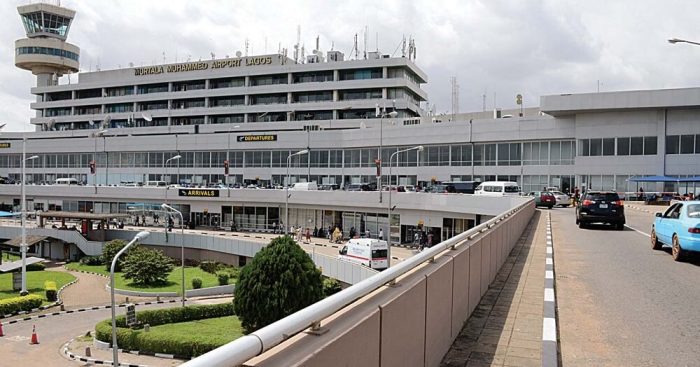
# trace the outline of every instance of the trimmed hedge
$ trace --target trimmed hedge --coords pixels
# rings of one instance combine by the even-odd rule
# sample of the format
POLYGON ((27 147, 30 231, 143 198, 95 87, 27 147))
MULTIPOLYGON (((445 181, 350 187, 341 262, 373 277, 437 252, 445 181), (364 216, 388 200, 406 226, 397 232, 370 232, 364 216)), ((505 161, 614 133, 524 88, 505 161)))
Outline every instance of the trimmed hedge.
POLYGON ((103 260, 101 256, 85 256, 80 259, 80 264, 89 265, 103 265, 103 260))
POLYGON ((40 307, 42 305, 43 299, 40 295, 31 295, 9 298, 0 301, 0 314, 4 315, 11 314, 22 311, 29 311, 36 308, 40 307))
MULTIPOLYGON (((119 347, 126 350, 138 350, 144 352, 172 354, 188 358, 203 354, 220 346, 215 343, 209 343, 195 339, 196 335, 186 338, 169 340, 157 339, 151 336, 152 334, 138 330, 134 330, 126 327, 124 315, 116 317, 117 331, 117 338, 119 347)), ((143 311, 137 313, 137 321, 141 324, 147 324, 151 326, 200 320, 234 315, 232 302, 213 305, 202 305, 143 311)), ((111 344, 111 318, 100 322, 95 327, 97 340, 111 344)))
POLYGON ((217 273, 218 282, 220 286, 224 286, 229 284, 229 274, 224 272, 219 272, 221 273, 217 273))
POLYGON ((193 278, 192 279, 192 285, 193 289, 198 289, 202 288, 202 279, 197 277, 193 278))
POLYGON ((26 271, 41 271, 45 270, 45 264, 40 262, 39 263, 27 264, 26 267, 26 271))
POLYGON ((57 301, 57 287, 55 282, 53 281, 45 281, 44 286, 46 298, 48 301, 53 302, 57 301))

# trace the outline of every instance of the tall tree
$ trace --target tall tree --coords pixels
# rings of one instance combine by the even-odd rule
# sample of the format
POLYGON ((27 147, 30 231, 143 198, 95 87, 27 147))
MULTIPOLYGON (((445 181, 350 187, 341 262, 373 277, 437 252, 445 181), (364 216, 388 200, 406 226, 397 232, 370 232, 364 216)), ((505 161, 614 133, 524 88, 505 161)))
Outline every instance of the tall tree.
POLYGON ((247 333, 257 330, 320 300, 323 296, 323 286, 321 272, 315 265, 312 260, 290 236, 282 236, 272 240, 270 244, 257 253, 250 263, 242 268, 234 294, 234 309, 247 333))

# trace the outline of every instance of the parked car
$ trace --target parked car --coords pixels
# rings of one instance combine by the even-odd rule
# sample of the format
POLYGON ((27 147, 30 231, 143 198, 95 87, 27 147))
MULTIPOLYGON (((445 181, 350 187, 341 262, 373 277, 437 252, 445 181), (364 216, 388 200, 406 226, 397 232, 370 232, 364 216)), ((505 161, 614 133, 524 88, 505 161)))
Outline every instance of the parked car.
POLYGON ((548 209, 552 209, 556 204, 556 199, 553 193, 545 191, 535 191, 528 194, 529 196, 533 196, 535 199, 535 206, 544 206, 548 208, 548 209))
POLYGON ((685 201, 673 204, 663 213, 657 213, 651 231, 651 241, 652 249, 657 250, 661 249, 664 244, 672 247, 672 256, 675 261, 682 261, 686 256, 689 251, 697 252, 700 251, 700 201, 685 201))
POLYGON ((625 222, 624 205, 616 192, 598 191, 587 191, 579 202, 576 208, 576 223, 580 228, 584 228, 587 224, 594 223, 605 223, 614 225, 617 230, 623 230, 625 222))
POLYGON ((350 184, 344 189, 347 191, 373 191, 370 185, 368 184, 350 184))
POLYGON ((567 194, 564 193, 560 191, 551 191, 551 192, 554 196, 556 200, 556 205, 559 205, 563 207, 567 207, 572 204, 571 203, 571 197, 567 194))

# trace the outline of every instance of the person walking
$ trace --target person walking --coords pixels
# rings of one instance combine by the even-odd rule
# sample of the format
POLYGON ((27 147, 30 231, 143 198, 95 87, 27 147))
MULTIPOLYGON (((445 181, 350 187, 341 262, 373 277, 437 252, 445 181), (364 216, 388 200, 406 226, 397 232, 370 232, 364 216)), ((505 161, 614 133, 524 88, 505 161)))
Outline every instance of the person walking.
POLYGON ((380 240, 384 240, 384 238, 383 229, 381 228, 379 229, 378 238, 380 240))
POLYGON ((309 243, 310 243, 311 237, 311 233, 310 228, 307 227, 306 230, 306 242, 309 243))

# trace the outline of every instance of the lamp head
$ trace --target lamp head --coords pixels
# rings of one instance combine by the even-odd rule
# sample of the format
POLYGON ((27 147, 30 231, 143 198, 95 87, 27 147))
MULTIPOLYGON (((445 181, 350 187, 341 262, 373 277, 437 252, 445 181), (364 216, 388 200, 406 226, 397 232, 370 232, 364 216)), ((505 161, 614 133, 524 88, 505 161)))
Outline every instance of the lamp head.
POLYGON ((37 159, 40 157, 37 155, 33 155, 33 156, 26 158, 26 161, 37 159))
POLYGON ((421 144, 421 146, 417 146, 416 149, 417 151, 421 152, 425 149, 424 148, 421 144))
POLYGON ((305 149, 306 150, 302 150, 295 153, 292 155, 303 155, 308 154, 309 151, 305 149))
POLYGON ((150 233, 146 231, 140 231, 135 237, 136 240, 139 241, 143 240, 144 239, 150 235, 150 233))
POLYGON ((172 160, 177 160, 181 158, 181 155, 177 155, 170 158, 172 160))
POLYGON ((668 39, 668 42, 672 44, 674 44, 680 41, 680 40, 676 38, 671 38, 673 39, 668 39))
POLYGON ((398 116, 398 112, 394 111, 392 111, 388 113, 389 117, 394 118, 396 118, 398 116))

